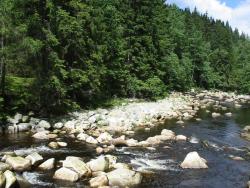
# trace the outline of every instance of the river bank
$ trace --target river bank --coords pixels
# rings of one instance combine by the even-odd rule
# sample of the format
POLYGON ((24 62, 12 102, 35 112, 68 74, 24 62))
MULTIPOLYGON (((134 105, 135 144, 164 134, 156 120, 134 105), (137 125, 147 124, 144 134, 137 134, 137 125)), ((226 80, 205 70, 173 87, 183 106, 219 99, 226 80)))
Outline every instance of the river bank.
MULTIPOLYGON (((80 147, 68 146, 73 139, 76 144, 84 143, 89 144, 92 149, 90 158, 84 160, 86 162, 101 154, 110 154, 115 155, 121 146, 131 148, 143 148, 154 151, 160 145, 165 143, 177 145, 184 143, 196 143, 195 139, 186 134, 176 132, 164 128, 154 134, 146 134, 167 121, 173 121, 180 127, 185 127, 187 122, 191 121, 201 122, 202 118, 199 114, 200 110, 206 111, 204 112, 213 119, 228 118, 233 116, 232 108, 238 109, 249 102, 249 96, 237 95, 233 93, 213 92, 204 91, 199 93, 192 92, 184 94, 178 93, 174 93, 164 100, 149 103, 145 102, 136 103, 132 101, 128 104, 110 109, 98 109, 94 111, 79 112, 71 114, 71 119, 53 123, 31 117, 28 124, 36 119, 38 123, 30 126, 28 131, 32 132, 29 137, 37 142, 41 142, 50 149, 57 151, 63 150, 71 147, 80 150, 85 149, 80 147), (136 135, 137 130, 143 130, 145 136, 138 138, 136 135), (98 154, 93 156, 93 152, 98 154)), ((39 153, 39 149, 34 149, 26 148, 28 152, 20 151, 17 147, 14 152, 8 154, 16 155, 25 157, 35 152, 39 153)), ((199 162, 198 168, 206 167, 203 158, 201 156, 194 155, 199 162)), ((23 117, 16 115, 13 119, 17 120, 17 116, 19 117, 18 123, 14 129, 20 131, 17 127, 24 124, 23 117)), ((141 181, 138 175, 136 181, 127 178, 127 182, 136 182, 138 185, 141 181)), ((59 158, 67 161, 67 156, 74 155, 72 151, 65 156, 59 158)), ((134 170, 134 165, 138 165, 138 160, 134 159, 131 163, 134 170)), ((117 166, 128 169, 126 163, 118 164, 117 166)), ((106 175, 102 173, 102 180, 108 184, 105 179, 106 175)), ((66 167, 59 164, 55 168, 60 170, 60 167, 66 167)), ((13 128, 7 129, 8 133, 12 133, 13 128)), ((114 167, 103 170, 109 172, 114 167)), ((179 163, 183 168, 188 164, 183 162, 183 166, 179 163)), ((239 156, 232 156, 232 158, 239 159, 239 156)), ((56 175, 53 170, 51 177, 56 175)), ((136 172, 131 169, 131 173, 136 172)), ((6 154, 5 150, 2 155, 6 154)), ((78 156, 83 157, 82 154, 78 156)), ((183 157, 181 160, 185 161, 183 157)))

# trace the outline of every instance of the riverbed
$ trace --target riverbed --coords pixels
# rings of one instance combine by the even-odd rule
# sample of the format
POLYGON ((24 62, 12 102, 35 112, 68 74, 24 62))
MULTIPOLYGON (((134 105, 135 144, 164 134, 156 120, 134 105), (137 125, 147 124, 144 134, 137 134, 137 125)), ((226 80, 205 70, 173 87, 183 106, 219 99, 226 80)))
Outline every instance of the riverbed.
MULTIPOLYGON (((213 109, 209 112, 205 109, 199 111, 197 117, 201 118, 201 121, 190 120, 181 125, 176 124, 177 119, 167 120, 165 123, 155 127, 148 131, 142 128, 137 130, 133 138, 140 140, 144 140, 150 136, 158 135, 165 128, 173 130, 177 134, 182 134, 189 138, 188 142, 167 141, 154 148, 141 148, 119 147, 111 153, 118 157, 118 161, 131 164, 135 170, 145 173, 143 181, 139 188, 163 188, 167 187, 186 188, 203 187, 210 188, 221 188, 225 187, 230 188, 244 188, 249 179, 250 165, 248 151, 250 148, 250 142, 243 139, 240 136, 241 129, 246 125, 250 124, 250 106, 244 106, 240 109, 230 108, 227 110, 233 112, 233 116, 230 118, 226 117, 212 118, 211 113, 213 109), (192 151, 196 151, 204 158, 208 161, 209 169, 183 169, 179 166, 187 154, 192 151), (234 155, 246 159, 243 161, 239 161, 231 159, 234 155)), ((61 138, 68 143, 68 148, 52 149, 47 146, 49 141, 40 141, 33 139, 29 133, 22 133, 18 134, 7 134, 0 137, 0 151, 15 151, 16 154, 24 156, 33 152, 37 152, 47 159, 54 157, 58 162, 68 156, 78 156, 83 158, 87 161, 97 156, 93 145, 87 144, 66 136, 61 138)), ((22 173, 22 176, 32 184, 32 187, 87 187, 88 181, 83 180, 76 183, 63 182, 53 179, 54 170, 46 172, 34 170, 22 173)))

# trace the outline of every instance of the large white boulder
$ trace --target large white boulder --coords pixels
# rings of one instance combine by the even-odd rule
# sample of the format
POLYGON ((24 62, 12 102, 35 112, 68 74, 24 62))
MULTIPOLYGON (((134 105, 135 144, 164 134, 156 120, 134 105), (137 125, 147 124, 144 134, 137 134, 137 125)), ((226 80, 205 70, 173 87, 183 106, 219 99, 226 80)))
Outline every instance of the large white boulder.
POLYGON ((130 187, 135 186, 141 183, 142 179, 142 175, 138 172, 133 171, 128 169, 123 168, 119 168, 117 169, 112 171, 108 173, 107 174, 108 179, 109 181, 109 185, 112 186, 126 187, 130 187))
POLYGON ((164 128, 161 132, 161 136, 162 135, 169 139, 169 140, 174 139, 175 139, 175 133, 173 131, 165 129, 164 128))
POLYGON ((107 186, 108 184, 108 179, 106 175, 101 175, 93 178, 89 181, 90 187, 94 187, 92 188, 98 187, 98 188, 102 186, 107 186))
POLYGON ((42 161, 43 159, 43 157, 36 152, 35 152, 31 154, 26 157, 26 159, 30 160, 32 165, 36 165, 42 161))
POLYGON ((50 170, 54 168, 55 162, 55 158, 50 158, 52 159, 49 159, 44 162, 40 165, 39 166, 38 168, 41 170, 50 170))
POLYGON ((66 160, 63 161, 63 167, 72 169, 73 170, 79 174, 79 177, 88 176, 91 172, 91 171, 87 165, 87 164, 82 161, 79 157, 67 157, 66 160))
POLYGON ((184 168, 199 169, 204 168, 208 168, 207 163, 206 165, 207 161, 205 159, 201 158, 197 152, 191 152, 189 153, 188 153, 184 160, 181 164, 181 167, 184 168))
POLYGON ((17 180, 13 172, 12 172, 8 170, 4 172, 5 180, 6 178, 5 188, 9 188, 13 186, 16 182, 17 180))
POLYGON ((62 180, 66 181, 75 182, 79 179, 79 174, 76 172, 68 168, 63 167, 59 169, 55 172, 55 173, 53 178, 55 179, 62 180))
POLYGON ((98 142, 104 144, 110 143, 113 138, 112 137, 109 133, 105 132, 103 133, 101 133, 97 139, 98 142))
POLYGON ((108 170, 109 166, 109 160, 108 158, 104 156, 101 156, 96 159, 92 160, 91 161, 87 163, 88 167, 90 168, 92 172, 103 171, 104 171, 108 170))
POLYGON ((19 156, 17 157, 8 156, 6 159, 6 163, 10 165, 15 171, 22 171, 29 170, 31 167, 31 163, 29 159, 25 159, 25 158, 19 156))

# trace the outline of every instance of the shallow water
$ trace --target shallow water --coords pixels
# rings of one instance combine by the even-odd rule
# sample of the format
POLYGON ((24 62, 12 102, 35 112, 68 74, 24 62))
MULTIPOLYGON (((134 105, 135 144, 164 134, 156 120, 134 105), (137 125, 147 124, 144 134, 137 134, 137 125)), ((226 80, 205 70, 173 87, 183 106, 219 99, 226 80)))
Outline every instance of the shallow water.
MULTIPOLYGON (((158 135, 163 128, 171 129, 178 134, 182 134, 191 138, 189 142, 182 143, 180 142, 165 142, 155 149, 151 148, 118 148, 113 154, 118 156, 118 161, 130 163, 137 171, 149 172, 147 174, 139 188, 192 188, 196 187, 207 188, 240 188, 246 187, 246 183, 249 179, 250 169, 250 162, 247 153, 250 148, 250 143, 239 136, 242 127, 250 123, 250 107, 245 107, 239 110, 231 109, 234 113, 232 118, 225 118, 211 119, 211 114, 204 111, 200 111, 198 117, 204 119, 200 122, 192 121, 187 122, 182 126, 176 125, 174 120, 166 122, 165 124, 154 128, 149 132, 142 130, 138 130, 134 137, 139 140, 143 140, 150 136, 158 135), (187 154, 192 151, 196 151, 204 158, 208 161, 208 169, 193 170, 189 169, 183 170, 179 166, 187 154), (246 161, 235 161, 229 158, 230 155, 245 157, 246 161), (155 173, 152 176, 151 172, 155 173)), ((59 161, 70 155, 83 157, 87 161, 95 157, 95 149, 93 146, 77 142, 70 138, 63 138, 69 145, 64 149, 53 150, 47 147, 48 142, 34 141, 29 134, 21 134, 17 135, 8 135, 0 137, 0 151, 14 151, 19 155, 26 155, 35 151, 39 152, 46 159, 54 157, 59 161)), ((32 187, 87 187, 87 181, 82 181, 75 183, 56 181, 52 178, 54 171, 44 172, 34 170, 22 174, 32 185, 32 187)))

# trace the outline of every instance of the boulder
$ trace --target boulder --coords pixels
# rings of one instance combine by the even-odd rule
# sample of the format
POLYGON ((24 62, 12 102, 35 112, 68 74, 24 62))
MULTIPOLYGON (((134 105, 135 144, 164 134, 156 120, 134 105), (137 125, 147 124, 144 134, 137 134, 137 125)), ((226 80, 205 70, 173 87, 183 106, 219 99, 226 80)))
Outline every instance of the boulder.
POLYGON ((57 122, 59 123, 55 123, 53 127, 55 129, 60 129, 64 126, 62 122, 57 122))
POLYGON ((42 120, 38 123, 37 127, 39 128, 43 128, 46 129, 46 130, 51 128, 51 127, 50 123, 44 120, 42 120))
POLYGON ((186 141, 187 139, 187 137, 183 135, 177 135, 176 137, 176 141, 186 141))
POLYGON ((47 145, 51 148, 54 149, 58 149, 59 147, 58 143, 56 142, 51 142, 47 145))
POLYGON ((19 156, 15 157, 9 156, 6 158, 6 163, 10 165, 12 168, 13 169, 16 171, 22 171, 29 170, 31 168, 31 164, 30 160, 24 158, 19 156))
POLYGON ((212 117, 215 118, 217 118, 221 116, 221 114, 219 113, 214 112, 213 114, 212 112, 212 117))
POLYGON ((94 187, 93 188, 97 187, 104 186, 108 185, 108 179, 106 175, 100 175, 102 176, 98 176, 93 178, 89 181, 90 187, 94 187))
POLYGON ((27 123, 21 123, 17 125, 19 133, 20 132, 25 132, 30 130, 31 128, 31 124, 27 123))
POLYGON ((32 187, 31 183, 22 177, 21 175, 17 174, 16 175, 17 183, 19 188, 31 188, 32 187))
POLYGON ((16 113, 14 117, 14 120, 18 123, 22 121, 22 119, 23 115, 19 113, 16 113))
POLYGON ((87 137, 87 139, 85 141, 90 144, 98 144, 98 141, 94 138, 91 136, 87 137))
POLYGON ((120 168, 117 169, 108 173, 107 174, 108 179, 109 181, 109 185, 111 186, 128 187, 132 187, 140 184, 142 180, 142 175, 138 172, 133 171, 128 169, 120 168))
POLYGON ((95 172, 100 171, 104 171, 108 170, 109 166, 109 159, 103 156, 101 156, 96 159, 92 160, 86 164, 88 165, 88 166, 91 170, 91 171, 95 172))
POLYGON ((52 159, 49 159, 44 162, 40 165, 39 166, 38 168, 41 170, 50 170, 54 168, 55 162, 55 158, 50 158, 52 159))
POLYGON ((68 168, 63 167, 59 169, 55 172, 55 173, 53 177, 55 179, 62 180, 66 181, 75 182, 79 179, 79 177, 78 173, 68 168))
POLYGON ((113 139, 112 139, 111 143, 116 146, 127 146, 127 143, 125 139, 125 136, 124 135, 117 138, 113 139))
POLYGON ((248 132, 250 132, 250 126, 245 126, 243 130, 243 131, 248 132))
POLYGON ((27 123, 29 120, 29 116, 23 116, 22 118, 22 122, 25 123, 27 123))
POLYGON ((0 163, 0 171, 5 172, 3 171, 10 170, 11 170, 11 166, 5 163, 1 162, 0 163))
POLYGON ((113 166, 113 168, 117 169, 120 168, 127 169, 131 169, 131 168, 128 164, 122 163, 115 163, 113 166))
POLYGON ((40 163, 43 159, 43 157, 36 152, 34 153, 33 153, 27 156, 26 159, 30 160, 32 165, 36 165, 40 163))
POLYGON ((75 129, 75 121, 68 121, 64 124, 64 128, 67 130, 71 130, 75 129))
POLYGON ((81 133, 77 135, 77 139, 82 141, 86 141, 86 139, 90 136, 84 133, 81 133))
POLYGON ((126 140, 126 142, 127 146, 131 147, 135 147, 139 145, 138 144, 139 142, 137 140, 133 139, 128 139, 130 140, 126 140))
POLYGON ((97 139, 98 142, 104 144, 110 143, 113 138, 112 137, 109 133, 105 132, 103 133, 101 133, 97 139))
POLYGON ((63 167, 72 169, 73 170, 78 173, 79 177, 88 176, 90 175, 91 171, 87 165, 86 163, 85 163, 77 157, 67 157, 66 160, 63 161, 63 167))
POLYGON ((151 137, 147 138, 146 142, 150 145, 153 146, 158 145, 162 143, 161 139, 159 138, 159 134, 158 137, 151 137))
POLYGON ((3 188, 5 184, 6 179, 2 171, 0 171, 0 188, 3 188))
POLYGON ((109 169, 112 168, 114 168, 112 167, 116 164, 117 158, 117 157, 112 155, 105 155, 105 156, 109 161, 109 169))
POLYGON ((5 188, 9 188, 14 186, 16 184, 17 180, 14 173, 8 170, 4 172, 4 175, 6 179, 5 188))
POLYGON ((48 140, 49 138, 48 133, 50 132, 46 131, 40 131, 42 132, 35 133, 32 137, 36 139, 44 140, 48 140))
POLYGON ((165 129, 164 128, 161 132, 161 136, 162 135, 169 138, 169 140, 174 139, 175 139, 175 133, 173 131, 165 129))
POLYGON ((206 165, 207 161, 205 159, 201 158, 197 152, 191 152, 189 153, 188 153, 181 165, 182 168, 188 168, 195 169, 208 168, 207 163, 206 165))
POLYGON ((96 153, 99 154, 100 154, 104 153, 104 149, 101 147, 97 147, 96 149, 96 153))
POLYGON ((65 142, 57 142, 58 146, 61 147, 67 147, 68 144, 65 142))

